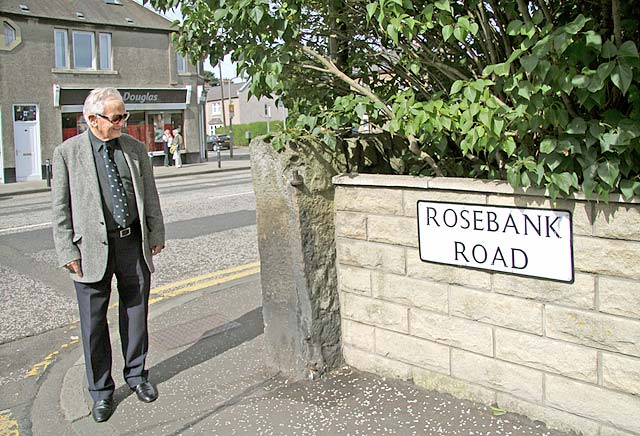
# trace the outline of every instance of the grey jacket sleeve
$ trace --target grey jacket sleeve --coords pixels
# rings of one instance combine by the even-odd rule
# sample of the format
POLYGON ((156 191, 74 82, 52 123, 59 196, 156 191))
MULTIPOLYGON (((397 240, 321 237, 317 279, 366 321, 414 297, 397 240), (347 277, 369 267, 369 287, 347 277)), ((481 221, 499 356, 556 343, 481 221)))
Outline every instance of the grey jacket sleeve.
POLYGON ((163 217, 161 209, 160 202, 150 161, 143 150, 140 160, 141 175, 143 179, 144 190, 143 194, 145 209, 145 219, 148 231, 148 243, 150 247, 158 245, 165 246, 165 230, 163 217))
POLYGON ((60 266, 63 266, 74 260, 81 259, 80 251, 74 243, 73 238, 74 233, 71 209, 71 200, 68 167, 59 147, 53 151, 53 164, 54 174, 52 186, 52 221, 53 237, 57 253, 60 266))

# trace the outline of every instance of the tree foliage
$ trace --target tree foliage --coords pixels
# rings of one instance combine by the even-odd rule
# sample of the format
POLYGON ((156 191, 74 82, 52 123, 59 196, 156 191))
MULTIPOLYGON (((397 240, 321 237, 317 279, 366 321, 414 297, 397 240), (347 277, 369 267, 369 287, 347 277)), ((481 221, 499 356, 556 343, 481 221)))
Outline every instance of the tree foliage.
POLYGON ((363 117, 379 128, 407 140, 395 171, 413 174, 507 179, 513 186, 547 188, 554 197, 582 189, 587 195, 602 196, 619 191, 627 198, 640 193, 640 27, 640 0, 152 0, 152 5, 161 9, 179 7, 185 19, 176 38, 180 49, 197 59, 218 59, 230 52, 240 71, 251 76, 253 95, 278 95, 290 110, 289 130, 280 137, 280 141, 299 135, 315 135, 339 153, 341 140, 361 124, 363 117))

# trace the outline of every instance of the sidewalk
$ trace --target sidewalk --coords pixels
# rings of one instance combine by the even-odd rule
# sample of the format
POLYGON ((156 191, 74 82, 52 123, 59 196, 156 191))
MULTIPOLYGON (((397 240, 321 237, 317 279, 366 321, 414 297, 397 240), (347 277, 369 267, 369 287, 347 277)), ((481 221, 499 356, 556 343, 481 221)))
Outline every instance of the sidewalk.
MULTIPOLYGON (((250 169, 249 151, 248 147, 238 147, 234 149, 234 159, 230 158, 228 149, 221 152, 221 167, 218 169, 217 154, 213 152, 208 152, 208 162, 188 164, 183 164, 182 168, 158 166, 153 167, 155 178, 159 179, 189 175, 250 169)), ((0 197, 43 192, 49 191, 46 180, 11 183, 0 183, 0 197)))
POLYGON ((277 375, 270 374, 264 363, 264 339, 259 274, 220 286, 208 288, 150 308, 150 354, 148 364, 151 381, 158 386, 159 399, 151 404, 141 403, 122 381, 119 341, 114 340, 114 378, 117 386, 115 397, 117 408, 109 421, 97 425, 90 415, 91 399, 87 394, 83 358, 79 359, 66 373, 60 395, 60 403, 66 419, 77 436, 124 435, 241 435, 254 436, 277 435, 424 435, 431 436, 460 435, 560 436, 565 434, 548 430, 541 424, 516 415, 493 416, 488 408, 444 394, 422 390, 408 383, 386 379, 345 367, 335 371, 322 380, 291 383, 277 375))

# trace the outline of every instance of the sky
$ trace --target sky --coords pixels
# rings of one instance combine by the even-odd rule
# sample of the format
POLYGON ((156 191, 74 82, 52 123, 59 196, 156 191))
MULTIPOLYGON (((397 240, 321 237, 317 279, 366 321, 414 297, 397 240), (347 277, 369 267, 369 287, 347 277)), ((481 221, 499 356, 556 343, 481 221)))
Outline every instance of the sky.
MULTIPOLYGON (((223 78, 227 79, 231 78, 232 79, 236 78, 235 65, 230 59, 230 55, 227 55, 224 60, 222 64, 222 74, 223 78)), ((174 9, 164 13, 154 10, 148 2, 145 6, 149 9, 153 10, 160 15, 161 15, 172 21, 176 19, 182 21, 182 15, 178 9, 174 9)), ((219 79, 219 70, 217 64, 213 65, 209 62, 208 58, 204 63, 204 69, 207 71, 212 71, 219 79)), ((141 0, 136 0, 140 3, 141 3, 141 0)))

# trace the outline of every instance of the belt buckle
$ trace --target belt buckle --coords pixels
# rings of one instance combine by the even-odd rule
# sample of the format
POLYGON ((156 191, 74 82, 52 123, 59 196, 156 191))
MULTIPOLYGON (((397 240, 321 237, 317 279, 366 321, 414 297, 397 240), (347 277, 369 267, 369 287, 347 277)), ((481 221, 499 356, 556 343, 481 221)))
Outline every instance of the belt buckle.
POLYGON ((129 236, 131 233, 131 227, 127 227, 127 228, 120 230, 119 233, 120 238, 123 238, 129 236))

